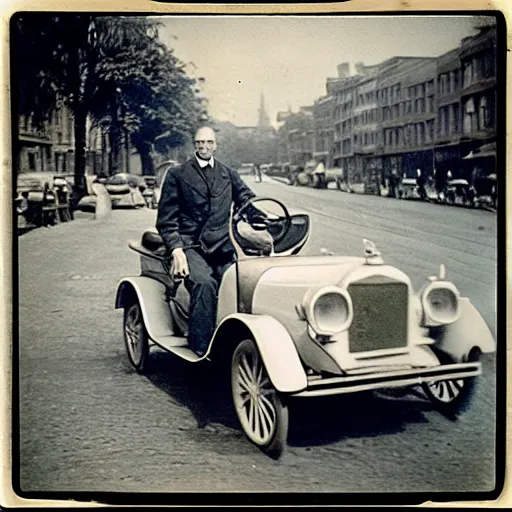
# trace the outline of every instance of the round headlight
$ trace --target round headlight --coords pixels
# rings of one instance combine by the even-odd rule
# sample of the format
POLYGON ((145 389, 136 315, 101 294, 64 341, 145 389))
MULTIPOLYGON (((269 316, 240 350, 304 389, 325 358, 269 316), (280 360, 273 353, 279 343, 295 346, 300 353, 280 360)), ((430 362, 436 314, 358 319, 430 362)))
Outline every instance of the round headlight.
POLYGON ((349 294, 345 290, 335 287, 328 287, 318 290, 307 302, 304 307, 309 322, 314 331, 320 335, 331 335, 346 330, 349 326, 352 320, 353 314, 352 302, 349 294))
POLYGON ((452 323, 457 320, 459 313, 459 306, 458 293, 455 287, 441 286, 433 286, 427 290, 423 297, 423 305, 426 317, 425 319, 428 324, 434 324, 443 325, 452 323))

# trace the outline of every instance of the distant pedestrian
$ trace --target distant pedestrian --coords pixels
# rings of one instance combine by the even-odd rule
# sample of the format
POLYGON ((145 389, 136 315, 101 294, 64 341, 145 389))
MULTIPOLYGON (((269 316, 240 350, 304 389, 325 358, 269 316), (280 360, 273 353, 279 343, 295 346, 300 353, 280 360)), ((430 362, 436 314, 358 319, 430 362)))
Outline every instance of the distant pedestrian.
POLYGON ((261 167, 259 164, 255 164, 254 168, 255 168, 256 181, 259 182, 263 181, 262 180, 262 174, 261 167))
POLYGON ((393 168, 390 175, 389 180, 389 186, 388 197, 392 197, 396 198, 397 196, 397 190, 399 178, 398 176, 398 172, 396 168, 393 168))
POLYGON ((426 191, 426 180, 423 174, 422 173, 421 169, 417 169, 417 176, 416 181, 418 193, 421 199, 425 200, 427 196, 426 191))

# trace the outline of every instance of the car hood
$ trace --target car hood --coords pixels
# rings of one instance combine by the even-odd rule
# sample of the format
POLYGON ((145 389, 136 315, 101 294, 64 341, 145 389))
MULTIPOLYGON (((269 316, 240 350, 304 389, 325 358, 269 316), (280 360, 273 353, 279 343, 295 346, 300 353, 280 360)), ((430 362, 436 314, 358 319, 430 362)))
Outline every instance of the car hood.
POLYGON ((358 257, 324 256, 314 256, 310 257, 300 256, 277 256, 279 257, 244 260, 238 262, 239 282, 239 296, 240 308, 241 312, 266 313, 272 310, 275 302, 281 302, 281 306, 293 310, 294 300, 298 297, 302 298, 306 290, 313 286, 332 285, 340 282, 345 276, 356 268, 365 264, 365 259, 358 257))

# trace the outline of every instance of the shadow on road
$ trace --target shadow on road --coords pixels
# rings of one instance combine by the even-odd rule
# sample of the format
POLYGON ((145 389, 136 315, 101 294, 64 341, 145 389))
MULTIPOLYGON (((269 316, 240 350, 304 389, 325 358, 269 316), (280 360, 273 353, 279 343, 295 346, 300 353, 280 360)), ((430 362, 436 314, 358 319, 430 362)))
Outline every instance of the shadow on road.
POLYGON ((296 399, 290 406, 290 427, 288 441, 289 446, 311 446, 329 444, 346 439, 367 438, 398 433, 404 430, 409 424, 428 423, 424 413, 432 410, 431 404, 425 399, 420 391, 403 395, 399 390, 386 392, 365 392, 349 395, 342 395, 309 399, 296 399))
POLYGON ((238 421, 235 413, 232 409, 229 385, 229 374, 218 371, 217 365, 207 361, 196 363, 189 363, 172 354, 152 348, 150 355, 150 363, 146 376, 154 385, 168 394, 174 402, 187 407, 195 417, 199 428, 203 428, 211 423, 220 423, 232 428, 239 429, 238 421))
MULTIPOLYGON (((400 391, 376 393, 360 393, 352 395, 290 400, 290 427, 288 439, 288 445, 299 447, 327 445, 349 438, 362 438, 399 433, 410 424, 429 422, 423 413, 433 410, 430 404, 419 392, 402 395, 400 391)), ((220 424, 241 431, 235 412, 232 408, 229 384, 229 375, 227 371, 220 372, 214 363, 188 363, 171 354, 157 350, 152 350, 150 358, 151 362, 146 377, 156 386, 167 393, 174 402, 188 408, 196 419, 198 428, 203 428, 212 423, 220 424)))

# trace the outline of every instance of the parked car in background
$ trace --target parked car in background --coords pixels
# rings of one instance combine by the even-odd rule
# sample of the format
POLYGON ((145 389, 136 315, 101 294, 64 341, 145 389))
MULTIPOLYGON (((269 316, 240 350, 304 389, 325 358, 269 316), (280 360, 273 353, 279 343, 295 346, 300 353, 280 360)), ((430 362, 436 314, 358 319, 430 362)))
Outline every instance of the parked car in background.
POLYGON ((288 165, 287 168, 287 174, 288 184, 292 186, 306 184, 303 183, 305 179, 305 175, 300 173, 303 173, 304 167, 297 165, 288 165), (299 182, 299 176, 301 176, 300 183, 299 182))
POLYGON ((271 177, 288 178, 290 163, 278 163, 276 164, 269 164, 266 170, 266 174, 271 177))
POLYGON ((141 176, 124 173, 117 173, 107 179, 105 183, 105 187, 111 198, 112 202, 112 207, 131 207, 135 208, 141 206, 145 206, 146 203, 142 194, 146 188, 146 184, 144 180, 141 176))
POLYGON ((18 229, 23 230, 48 225, 53 225, 60 221, 72 220, 73 216, 71 200, 72 187, 65 175, 59 175, 52 172, 20 172, 17 177, 15 204, 18 229))
POLYGON ((315 160, 311 160, 306 163, 304 168, 297 166, 290 166, 288 173, 288 183, 291 185, 307 186, 311 187, 324 189, 328 187, 330 183, 337 183, 338 178, 341 176, 341 169, 333 167, 332 168, 328 168, 315 160))

